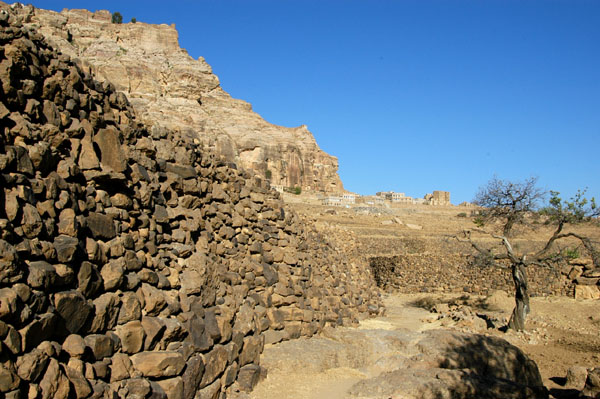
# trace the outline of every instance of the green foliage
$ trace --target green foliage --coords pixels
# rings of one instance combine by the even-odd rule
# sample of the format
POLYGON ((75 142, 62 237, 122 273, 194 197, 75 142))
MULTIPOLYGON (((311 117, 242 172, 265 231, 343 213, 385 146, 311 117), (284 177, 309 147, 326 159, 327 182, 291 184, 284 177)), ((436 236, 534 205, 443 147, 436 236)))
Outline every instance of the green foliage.
POLYGON ((549 201, 549 205, 540 210, 540 214, 548 217, 548 222, 562 224, 569 223, 574 224, 588 221, 600 215, 600 211, 594 198, 589 199, 585 198, 586 189, 582 190, 578 190, 576 194, 569 200, 564 200, 560 197, 560 193, 556 191, 550 191, 551 197, 549 201))
POLYGON ((297 186, 293 187, 284 187, 284 191, 288 193, 291 193, 296 195, 300 195, 302 191, 301 187, 300 186, 297 186))
POLYGON ((483 216, 479 215, 480 216, 475 217, 473 221, 473 222, 476 226, 481 228, 484 227, 485 223, 485 219, 483 216))
POLYGON ((466 218, 467 216, 466 212, 462 212, 458 214, 457 213, 457 217, 462 218, 466 218))
POLYGON ((563 256, 568 259, 573 260, 571 259, 576 259, 580 257, 579 250, 576 246, 575 248, 566 248, 563 252, 563 256))
POLYGON ((270 180, 272 177, 272 171, 268 169, 267 169, 265 173, 265 175, 266 179, 270 180))
POLYGON ((123 20, 123 18, 120 12, 114 12, 112 15, 112 23, 119 24, 121 24, 123 20))
POLYGON ((136 23, 137 21, 135 17, 132 17, 131 19, 131 23, 136 23))

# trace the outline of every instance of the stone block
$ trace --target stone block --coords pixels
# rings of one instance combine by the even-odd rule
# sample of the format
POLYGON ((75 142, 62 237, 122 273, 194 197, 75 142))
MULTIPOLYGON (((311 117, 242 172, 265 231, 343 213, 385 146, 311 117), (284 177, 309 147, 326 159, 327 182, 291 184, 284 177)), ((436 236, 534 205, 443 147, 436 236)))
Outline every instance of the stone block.
POLYGON ((171 377, 179 375, 185 366, 185 360, 180 353, 172 351, 149 351, 145 352, 140 352, 130 357, 134 368, 142 373, 142 376, 158 378, 171 377))
POLYGON ((600 299, 600 290, 598 286, 584 285, 575 285, 575 299, 600 299))

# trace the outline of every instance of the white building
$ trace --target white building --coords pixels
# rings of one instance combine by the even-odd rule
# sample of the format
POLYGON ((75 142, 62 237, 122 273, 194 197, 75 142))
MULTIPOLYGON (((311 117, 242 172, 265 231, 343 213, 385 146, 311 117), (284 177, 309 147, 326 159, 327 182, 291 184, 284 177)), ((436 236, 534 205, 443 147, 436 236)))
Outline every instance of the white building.
POLYGON ((328 206, 342 206, 342 197, 338 196, 330 196, 323 199, 323 205, 328 206))
POLYGON ((353 193, 345 192, 342 195, 342 201, 347 204, 355 204, 357 195, 353 193))

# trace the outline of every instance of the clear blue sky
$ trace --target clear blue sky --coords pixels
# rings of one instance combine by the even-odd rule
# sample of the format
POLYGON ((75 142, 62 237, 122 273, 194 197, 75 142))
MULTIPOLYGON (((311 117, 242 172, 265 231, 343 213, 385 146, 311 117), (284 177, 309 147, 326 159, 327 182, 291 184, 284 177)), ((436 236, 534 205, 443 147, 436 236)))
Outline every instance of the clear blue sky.
POLYGON ((579 188, 589 187, 588 194, 600 198, 600 0, 387 1, 377 0, 169 1, 64 1, 33 1, 34 6, 57 10, 68 8, 106 9, 121 12, 126 22, 133 17, 142 22, 176 24, 181 44, 193 57, 204 56, 231 96, 246 100, 269 122, 286 126, 308 125, 322 149, 339 158, 339 173, 347 190, 365 194, 391 189, 418 197, 435 189, 451 191, 453 204, 471 200, 478 188, 495 174, 500 178, 516 180, 538 175, 541 187, 559 191, 568 197, 579 188))

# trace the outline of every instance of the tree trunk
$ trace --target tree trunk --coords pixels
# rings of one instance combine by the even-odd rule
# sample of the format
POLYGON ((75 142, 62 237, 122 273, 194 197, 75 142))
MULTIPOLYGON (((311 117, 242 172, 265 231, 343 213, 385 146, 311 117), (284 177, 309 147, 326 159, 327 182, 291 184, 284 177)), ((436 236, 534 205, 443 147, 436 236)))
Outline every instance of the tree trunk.
POLYGON ((512 229, 514 225, 516 219, 514 215, 509 215, 505 224, 503 228, 503 235, 508 238, 512 236, 512 229))
POLYGON ((512 267, 512 273, 515 286, 515 298, 516 304, 507 327, 518 331, 523 331, 525 328, 525 320, 530 311, 527 277, 525 267, 522 263, 515 263, 512 267))

